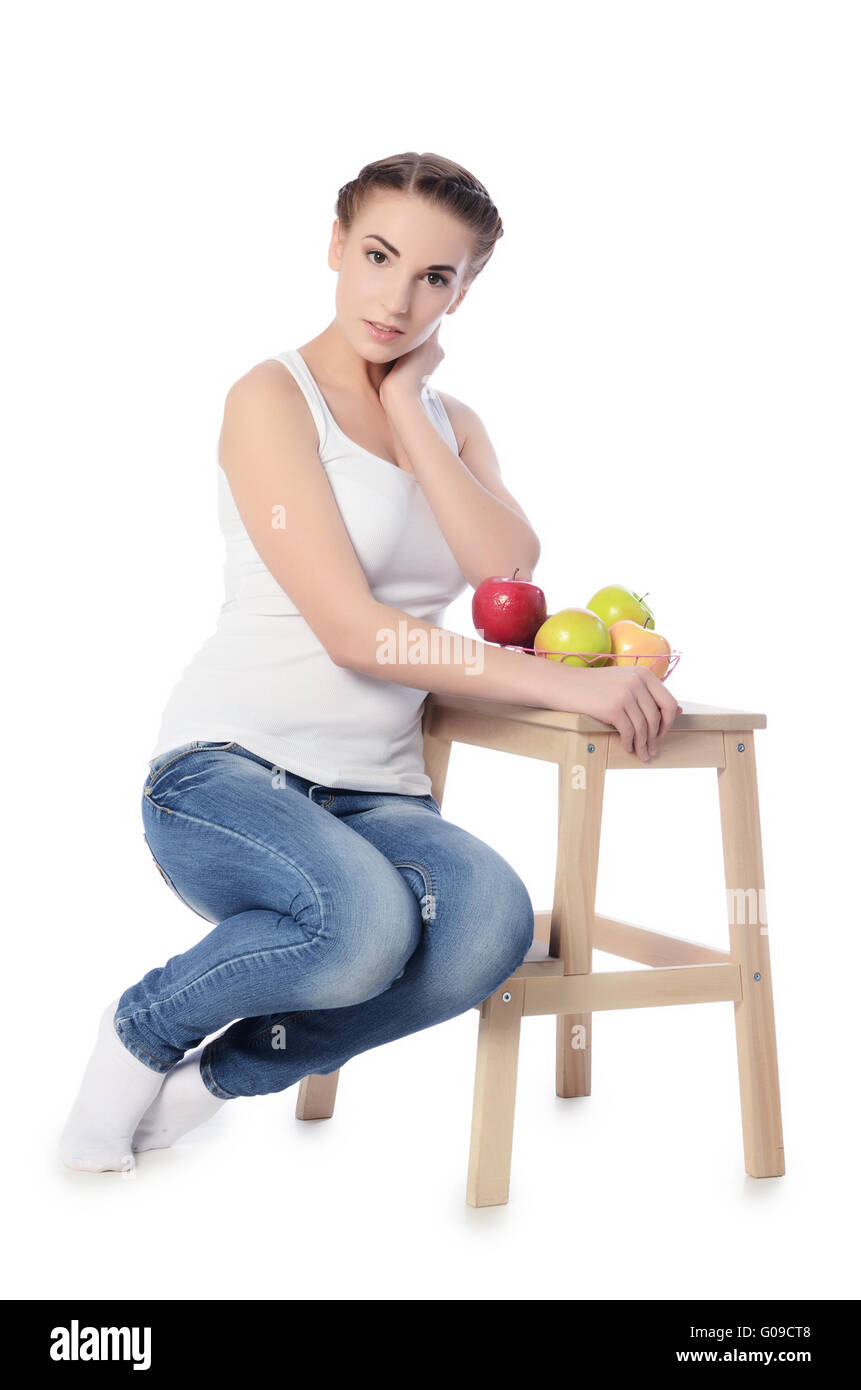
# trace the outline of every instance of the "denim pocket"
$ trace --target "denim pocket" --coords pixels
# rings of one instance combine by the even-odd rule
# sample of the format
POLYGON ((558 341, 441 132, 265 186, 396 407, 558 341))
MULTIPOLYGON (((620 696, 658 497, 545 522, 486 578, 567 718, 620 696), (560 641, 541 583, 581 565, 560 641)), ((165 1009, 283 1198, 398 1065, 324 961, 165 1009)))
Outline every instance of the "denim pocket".
POLYGON ((211 924, 214 919, 207 917, 183 897, 170 877, 159 862, 155 855, 145 829, 144 839, 152 860, 162 879, 182 904, 211 924))
POLYGON ((163 880, 184 905, 188 906, 169 877, 153 854, 150 847, 151 857, 163 880))
POLYGON ((198 740, 177 750, 174 754, 170 755, 147 777, 144 790, 145 794, 149 794, 164 772, 183 759, 188 757, 194 753, 205 750, 212 751, 218 750, 225 751, 236 747, 236 741, 225 742, 205 741, 198 740))
POLYGON ((439 804, 432 794, 428 794, 420 798, 421 800, 439 815, 441 816, 441 809, 439 804))

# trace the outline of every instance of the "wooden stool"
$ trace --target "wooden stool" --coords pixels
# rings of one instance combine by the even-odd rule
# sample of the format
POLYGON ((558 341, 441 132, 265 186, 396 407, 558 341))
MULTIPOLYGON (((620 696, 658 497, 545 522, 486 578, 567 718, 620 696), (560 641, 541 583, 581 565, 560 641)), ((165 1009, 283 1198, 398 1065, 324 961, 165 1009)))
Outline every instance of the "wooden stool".
MULTIPOLYGON (((595 1010, 734 1001, 745 1169, 753 1177, 779 1176, 785 1172, 753 732, 766 726, 766 716, 684 702, 684 709, 648 764, 623 749, 617 730, 589 716, 431 693, 427 698, 423 720, 425 766, 441 806, 452 743, 459 742, 553 762, 558 764, 558 838, 553 909, 536 913, 533 945, 519 968, 481 1004, 466 1201, 476 1208, 508 1201, 521 1018, 527 1015, 556 1014, 556 1094, 564 1098, 591 1094, 591 1015, 595 1010), (717 768, 729 925, 729 950, 721 950, 594 914, 605 771, 612 769, 647 771, 653 768, 717 768), (592 973, 593 948, 653 967, 644 970, 592 973)), ((295 1114, 300 1119, 332 1117, 338 1071, 302 1079, 295 1114)))

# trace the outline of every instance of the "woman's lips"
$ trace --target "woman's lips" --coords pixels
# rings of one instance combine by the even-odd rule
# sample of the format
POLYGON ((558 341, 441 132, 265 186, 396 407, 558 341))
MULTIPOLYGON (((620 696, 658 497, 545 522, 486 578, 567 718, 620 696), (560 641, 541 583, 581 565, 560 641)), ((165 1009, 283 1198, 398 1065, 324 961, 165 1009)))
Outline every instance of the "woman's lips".
POLYGON ((388 330, 382 330, 376 327, 372 321, 365 320, 366 327, 371 335, 375 340, 387 342, 394 340, 397 336, 401 336, 401 330, 394 329, 388 330))

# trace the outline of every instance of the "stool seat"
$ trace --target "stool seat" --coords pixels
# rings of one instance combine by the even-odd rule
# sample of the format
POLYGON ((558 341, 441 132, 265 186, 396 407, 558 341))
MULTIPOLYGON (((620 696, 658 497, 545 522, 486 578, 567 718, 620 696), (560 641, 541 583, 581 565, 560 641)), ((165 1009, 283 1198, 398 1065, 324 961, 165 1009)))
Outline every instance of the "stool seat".
MULTIPOLYGON (((684 708, 648 763, 623 748, 617 729, 591 716, 431 692, 426 699, 422 725, 425 765, 436 801, 442 806, 452 743, 463 743, 557 763, 558 825, 556 875, 552 908, 535 912, 534 940, 519 968, 476 1008, 480 1012, 466 1200, 475 1207, 508 1202, 520 1026, 524 1016, 556 1014, 556 1095, 569 1098, 591 1094, 592 1012, 601 1010, 731 1001, 734 1009, 745 1169, 753 1177, 781 1176, 785 1170, 753 731, 766 728, 766 715, 679 699, 684 708), (595 913, 595 897, 605 772, 702 767, 716 768, 724 858, 729 942, 726 951, 595 913), (593 948, 648 966, 649 970, 592 971, 593 948)), ((332 1115, 338 1072, 302 1079, 296 1110, 297 1118, 323 1118, 332 1115)))
MULTIPOLYGON (((467 697, 432 693, 427 697, 423 728, 442 712, 463 709, 495 720, 513 718, 527 723, 581 732, 617 732, 612 726, 584 713, 558 711, 518 704, 510 704, 467 697)), ((697 703, 680 698, 683 710, 676 718, 671 732, 698 730, 737 730, 766 727, 766 716, 724 707, 697 703)))

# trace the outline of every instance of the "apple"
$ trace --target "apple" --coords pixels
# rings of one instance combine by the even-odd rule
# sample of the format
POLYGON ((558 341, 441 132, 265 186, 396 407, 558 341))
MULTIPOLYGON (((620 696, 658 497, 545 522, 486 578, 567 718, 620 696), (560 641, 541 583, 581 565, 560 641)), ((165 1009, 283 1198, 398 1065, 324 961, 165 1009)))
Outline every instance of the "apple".
POLYGON ((589 660, 578 655, 567 656, 553 655, 553 653, 591 653, 602 654, 611 652, 611 641, 608 628, 600 617, 588 608, 574 607, 561 610, 547 618, 535 635, 533 643, 537 655, 575 666, 603 666, 607 664, 606 659, 589 660))
POLYGON ((547 617, 546 597, 540 587, 528 581, 517 579, 518 566, 512 577, 491 577, 482 581, 474 591, 472 602, 472 617, 476 629, 482 633, 486 641, 513 646, 532 646, 535 633, 547 617))
POLYGON ((644 626, 628 620, 620 620, 610 626, 609 632, 616 665, 641 665, 650 667, 658 678, 662 679, 668 669, 671 650, 669 640, 652 630, 647 630, 644 626), (648 656, 654 653, 661 654, 650 660, 644 659, 637 661, 636 656, 640 654, 648 656))
POLYGON ((622 585, 608 585, 596 592, 586 606, 600 617, 608 628, 620 620, 630 620, 648 629, 654 629, 654 615, 644 599, 622 585))

